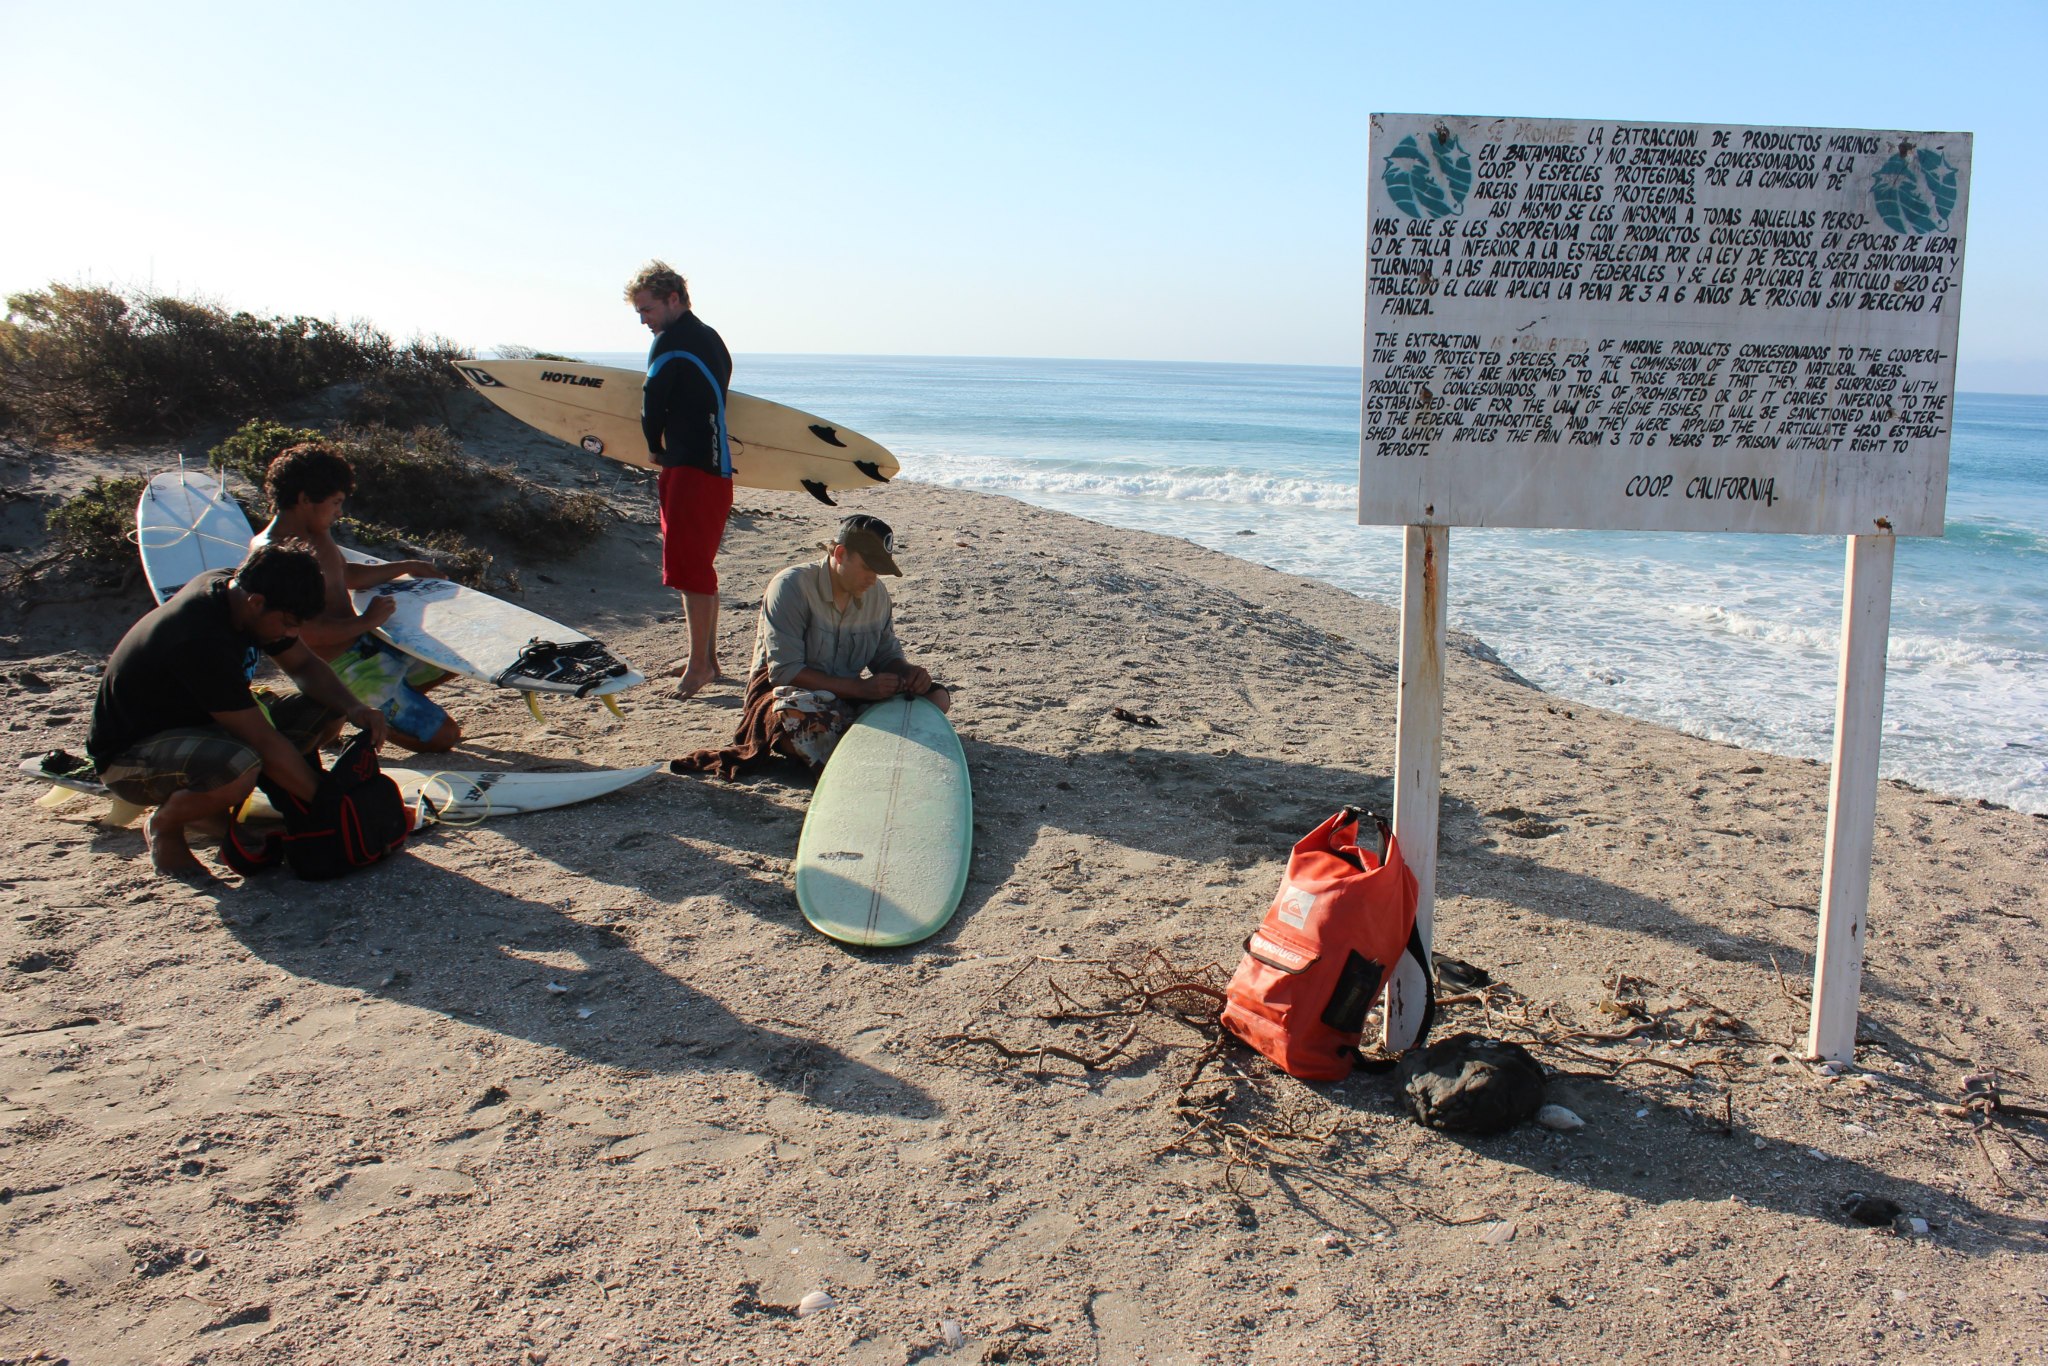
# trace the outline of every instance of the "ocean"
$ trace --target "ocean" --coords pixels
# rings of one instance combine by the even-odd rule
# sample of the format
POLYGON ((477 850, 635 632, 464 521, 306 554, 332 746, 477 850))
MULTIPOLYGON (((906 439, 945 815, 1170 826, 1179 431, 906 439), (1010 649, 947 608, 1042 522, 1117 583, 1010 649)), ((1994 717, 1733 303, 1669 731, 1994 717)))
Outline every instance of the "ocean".
MULTIPOLYGON (((1021 359, 740 355, 734 381, 741 390, 835 418, 891 447, 909 478, 999 494, 1123 527, 1162 533, 1399 606, 1402 531, 1355 525, 1360 373, 1357 368, 1021 359)), ((1450 623, 1485 640, 1511 668, 1549 692, 1749 748, 1827 761, 1831 748, 1845 546, 1841 538, 1458 529, 1450 533, 1450 623)), ((2048 397, 1963 394, 1957 400, 1944 538, 1903 538, 1897 548, 1881 772, 1938 791, 2048 814, 2048 397)), ((636 366, 640 355, 591 354, 589 361, 636 366)))

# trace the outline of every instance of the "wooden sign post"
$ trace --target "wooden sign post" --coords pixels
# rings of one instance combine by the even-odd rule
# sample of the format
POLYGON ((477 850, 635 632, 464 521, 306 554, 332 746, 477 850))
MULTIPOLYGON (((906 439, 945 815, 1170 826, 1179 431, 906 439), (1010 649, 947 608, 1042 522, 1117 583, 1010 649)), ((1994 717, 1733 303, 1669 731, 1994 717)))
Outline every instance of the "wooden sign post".
POLYGON ((1895 540, 1889 533, 1848 537, 1848 546, 1835 733, 1820 907, 1819 940, 1807 1051, 1820 1058, 1850 1060, 1854 1051, 1867 918, 1895 540))
MULTIPOLYGON (((1404 860, 1418 881, 1417 929, 1425 949, 1433 942, 1434 894, 1437 867, 1445 652, 1447 644, 1447 563, 1449 532, 1444 526, 1410 526, 1406 529, 1396 748, 1394 832, 1404 860)), ((1406 1047, 1419 1028, 1432 984, 1412 957, 1403 954, 1387 985, 1382 1042, 1391 1047, 1406 1047)))
MULTIPOLYGON (((1828 1059, 1852 1056, 1866 926, 1894 538, 1942 534, 1971 151, 1970 134, 1376 114, 1373 123, 1359 521, 1406 527, 1394 833, 1421 887, 1418 921, 1426 945, 1434 925, 1449 526, 1831 534, 1850 538, 1837 723, 1809 1051, 1828 1059)), ((1414 1041, 1428 984, 1417 969, 1389 983, 1382 1043, 1396 1050, 1414 1041)))

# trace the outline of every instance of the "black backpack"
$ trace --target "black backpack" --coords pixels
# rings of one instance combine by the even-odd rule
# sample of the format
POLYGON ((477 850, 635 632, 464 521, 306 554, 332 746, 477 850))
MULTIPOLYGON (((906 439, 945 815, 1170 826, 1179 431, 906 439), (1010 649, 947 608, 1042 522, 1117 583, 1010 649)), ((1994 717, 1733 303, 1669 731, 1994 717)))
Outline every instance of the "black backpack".
POLYGON ((414 825, 414 814, 405 804, 396 783, 380 771, 375 745, 361 732, 343 750, 330 770, 319 772, 317 755, 309 758, 320 778, 312 802, 302 802, 265 776, 257 783, 283 818, 285 832, 267 834, 257 848, 249 848, 246 827, 232 824, 222 846, 223 858, 234 871, 246 875, 285 861, 299 878, 311 880, 334 878, 377 862, 401 847, 414 825))

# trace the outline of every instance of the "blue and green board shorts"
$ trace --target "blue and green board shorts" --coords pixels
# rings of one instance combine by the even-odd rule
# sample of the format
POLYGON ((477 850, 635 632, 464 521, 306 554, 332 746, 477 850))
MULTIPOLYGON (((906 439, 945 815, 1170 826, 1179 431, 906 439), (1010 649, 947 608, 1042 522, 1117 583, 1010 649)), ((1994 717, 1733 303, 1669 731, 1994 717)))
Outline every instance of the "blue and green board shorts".
POLYGON ((335 674, 356 698, 379 709, 393 729, 417 740, 429 740, 448 719, 448 713, 421 691, 450 676, 449 672, 406 655, 373 634, 365 634, 329 663, 335 674))

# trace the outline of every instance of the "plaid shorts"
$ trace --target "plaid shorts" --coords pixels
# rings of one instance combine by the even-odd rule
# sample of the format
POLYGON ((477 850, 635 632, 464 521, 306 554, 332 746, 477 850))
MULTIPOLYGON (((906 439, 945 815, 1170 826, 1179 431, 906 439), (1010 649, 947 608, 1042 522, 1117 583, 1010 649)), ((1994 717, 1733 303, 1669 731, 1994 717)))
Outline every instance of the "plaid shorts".
MULTIPOLYGON (((99 775, 111 793, 138 806, 156 806, 180 791, 213 791, 235 782, 260 764, 259 753, 218 725, 175 728, 157 733, 131 746, 109 762, 99 775)), ((310 753, 338 714, 298 693, 256 689, 254 695, 276 729, 302 753, 310 753)))

